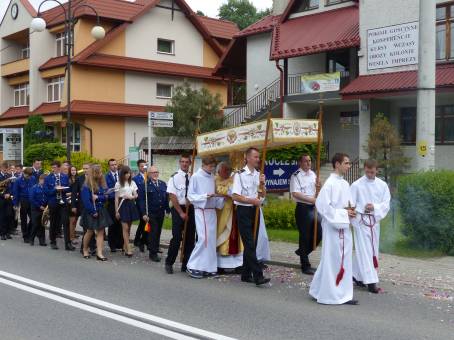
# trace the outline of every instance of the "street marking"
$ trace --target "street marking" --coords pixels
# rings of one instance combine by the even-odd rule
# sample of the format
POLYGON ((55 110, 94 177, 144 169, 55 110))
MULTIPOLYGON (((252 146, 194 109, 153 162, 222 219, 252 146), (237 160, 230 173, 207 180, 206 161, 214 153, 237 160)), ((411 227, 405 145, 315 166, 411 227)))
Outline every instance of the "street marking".
POLYGON ((10 273, 2 271, 0 271, 0 282, 5 284, 46 298, 103 316, 158 334, 174 339, 201 339, 199 338, 218 340, 236 340, 236 339, 180 323, 142 312, 76 293, 10 273), (116 312, 145 320, 155 324, 153 325, 125 316, 114 313, 116 312))

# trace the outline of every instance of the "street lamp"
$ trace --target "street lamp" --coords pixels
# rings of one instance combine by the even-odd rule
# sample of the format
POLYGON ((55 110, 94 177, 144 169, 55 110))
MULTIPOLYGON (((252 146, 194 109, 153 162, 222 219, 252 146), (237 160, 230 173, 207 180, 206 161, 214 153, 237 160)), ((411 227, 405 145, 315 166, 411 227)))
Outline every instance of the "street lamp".
POLYGON ((67 57, 67 64, 66 68, 67 72, 67 109, 66 144, 67 160, 71 160, 71 145, 72 135, 71 112, 71 76, 72 54, 74 46, 73 29, 77 18, 76 18, 75 13, 79 8, 86 7, 92 10, 96 16, 96 23, 91 32, 94 39, 99 40, 105 38, 105 30, 100 24, 99 16, 96 10, 93 6, 86 4, 79 4, 72 8, 72 0, 68 0, 66 8, 59 0, 44 0, 39 4, 37 16, 31 21, 31 30, 38 32, 45 31, 47 24, 44 19, 40 17, 41 13, 41 6, 47 2, 56 2, 61 8, 65 16, 65 27, 64 32, 67 57))

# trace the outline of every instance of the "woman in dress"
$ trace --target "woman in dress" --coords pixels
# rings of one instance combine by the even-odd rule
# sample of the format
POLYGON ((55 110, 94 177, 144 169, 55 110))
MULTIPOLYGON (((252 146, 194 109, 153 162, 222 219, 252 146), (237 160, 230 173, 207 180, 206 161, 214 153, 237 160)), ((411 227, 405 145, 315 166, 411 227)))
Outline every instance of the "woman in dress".
POLYGON ((103 175, 101 166, 97 164, 91 166, 91 167, 87 174, 86 179, 81 192, 81 197, 83 205, 82 222, 87 231, 83 239, 83 255, 86 259, 90 258, 89 251, 89 243, 95 233, 96 233, 97 252, 97 260, 102 261, 107 261, 107 258, 103 256, 105 228, 109 227, 113 223, 105 206, 108 192, 107 186, 103 175))
POLYGON ((73 195, 76 186, 78 181, 78 174, 76 166, 70 166, 68 172, 70 191, 67 195, 71 199, 71 203, 69 205, 69 227, 70 239, 73 245, 76 245, 77 243, 76 227, 78 215, 76 211, 70 208, 74 206, 72 200, 74 199, 78 200, 78 197, 73 195))
POLYGON ((119 176, 119 180, 115 186, 115 204, 116 218, 120 220, 122 225, 124 245, 123 245, 125 256, 132 258, 133 254, 130 249, 129 243, 130 231, 132 222, 138 220, 140 217, 134 200, 138 197, 138 188, 135 182, 132 180, 131 169, 125 165, 120 169, 119 176))

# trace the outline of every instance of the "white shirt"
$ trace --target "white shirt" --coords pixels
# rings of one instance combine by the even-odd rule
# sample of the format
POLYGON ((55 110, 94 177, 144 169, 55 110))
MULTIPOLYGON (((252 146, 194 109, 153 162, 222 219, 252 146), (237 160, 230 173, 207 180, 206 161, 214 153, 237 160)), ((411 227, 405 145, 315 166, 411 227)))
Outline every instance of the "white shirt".
POLYGON ((186 186, 186 180, 185 176, 188 175, 188 182, 191 176, 190 174, 185 172, 180 169, 180 170, 173 175, 171 177, 168 182, 167 187, 167 193, 172 194, 173 194, 177 197, 179 205, 184 205, 186 204, 186 200, 187 186, 189 186, 189 182, 186 186))
MULTIPOLYGON (((232 190, 232 194, 240 195, 246 198, 258 198, 258 190, 260 182, 260 173, 255 169, 251 172, 246 165, 240 172, 235 173, 234 177, 232 190)), ((247 204, 236 201, 234 201, 234 204, 244 206, 254 206, 251 204, 247 204)))
MULTIPOLYGON (((316 175, 310 168, 306 173, 303 169, 299 169, 291 176, 290 183, 290 193, 301 193, 305 196, 315 198, 316 190, 316 175)), ((311 204, 304 201, 296 198, 292 196, 293 200, 300 203, 311 204)))
POLYGON ((390 200, 391 198, 389 189, 387 183, 378 178, 372 179, 368 179, 367 176, 363 176, 351 185, 352 205, 356 207, 356 211, 360 213, 364 213, 366 205, 370 203, 374 205, 374 211, 373 213, 376 218, 377 222, 382 219, 385 218, 390 208, 390 200))
POLYGON ((129 199, 132 195, 137 193, 138 188, 135 182, 133 181, 132 180, 130 185, 127 181, 123 187, 122 188, 120 184, 118 181, 115 185, 115 190, 116 194, 118 191, 118 196, 121 198, 125 198, 129 199))

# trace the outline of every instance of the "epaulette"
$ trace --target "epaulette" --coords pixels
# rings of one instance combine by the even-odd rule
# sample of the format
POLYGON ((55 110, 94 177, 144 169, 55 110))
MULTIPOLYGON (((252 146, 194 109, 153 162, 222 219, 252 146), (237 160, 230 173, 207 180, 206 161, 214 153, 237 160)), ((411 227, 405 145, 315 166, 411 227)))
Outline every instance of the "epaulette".
POLYGON ((179 173, 177 172, 174 173, 169 177, 173 177, 177 174, 179 173))
POLYGON ((298 170, 294 172, 293 175, 296 176, 300 173, 300 170, 298 170))
POLYGON ((240 174, 246 171, 245 170, 245 169, 241 169, 236 172, 240 174))

